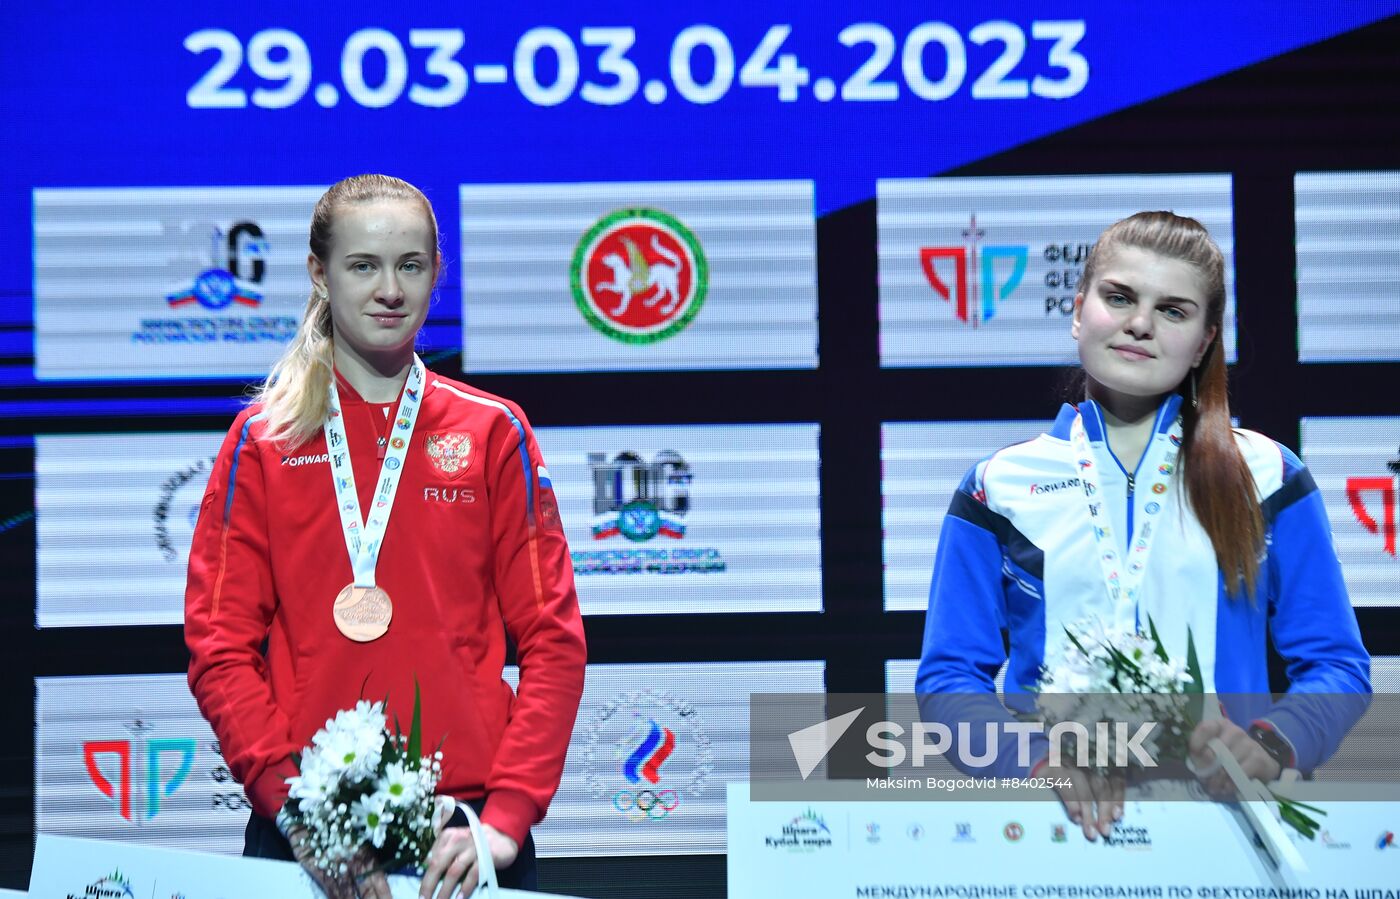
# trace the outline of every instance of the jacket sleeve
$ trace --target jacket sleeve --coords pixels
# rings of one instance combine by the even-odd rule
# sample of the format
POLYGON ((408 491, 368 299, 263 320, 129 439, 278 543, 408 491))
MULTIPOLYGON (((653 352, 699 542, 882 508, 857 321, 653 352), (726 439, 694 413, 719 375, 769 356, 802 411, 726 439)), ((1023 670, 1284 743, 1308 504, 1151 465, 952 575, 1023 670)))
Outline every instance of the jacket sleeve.
POLYGON ((490 487, 496 590, 507 632, 515 642, 520 672, 518 692, 486 782, 487 798, 481 819, 521 843, 531 825, 542 819, 559 784, 582 692, 586 659, 583 625, 574 586, 572 564, 549 477, 528 422, 519 409, 507 403, 509 430, 493 449, 490 487))
POLYGON ((968 773, 997 776, 1026 776, 1047 751, 1044 737, 1027 738, 1007 727, 1014 719, 995 693, 994 678, 1007 657, 1002 634, 1008 622, 1003 573, 1004 548, 996 532, 997 513, 988 508, 978 474, 981 463, 968 473, 952 500, 940 532, 916 688, 923 718, 949 727, 952 740, 947 759, 968 773), (959 725, 967 726, 968 741, 959 740, 959 725), (994 749, 992 761, 977 761, 994 749), (994 737, 996 746, 989 746, 987 736, 994 737))
POLYGON ((246 409, 236 420, 220 450, 203 498, 191 548, 186 591, 184 636, 190 653, 189 683, 201 711, 211 725, 230 770, 243 785, 255 812, 273 818, 288 795, 284 779, 297 773, 291 759, 290 723, 273 702, 263 650, 275 608, 266 525, 266 500, 260 457, 251 432, 258 417, 246 409))
POLYGON ((1323 500, 1309 471, 1290 451, 1281 448, 1284 458, 1284 485, 1263 503, 1270 537, 1266 571, 1270 600, 1270 631, 1275 647, 1287 664, 1288 694, 1269 711, 1265 721, 1291 745, 1296 767, 1307 772, 1326 761, 1370 704, 1370 657, 1361 640, 1357 620, 1346 590, 1323 500))

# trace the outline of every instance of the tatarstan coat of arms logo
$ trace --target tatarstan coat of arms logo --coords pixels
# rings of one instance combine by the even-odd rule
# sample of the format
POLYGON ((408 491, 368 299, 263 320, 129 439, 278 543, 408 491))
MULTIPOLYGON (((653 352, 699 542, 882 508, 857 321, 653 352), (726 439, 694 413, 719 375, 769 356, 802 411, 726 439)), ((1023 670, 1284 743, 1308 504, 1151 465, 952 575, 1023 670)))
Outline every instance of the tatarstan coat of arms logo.
POLYGON ((465 432, 448 432, 427 435, 424 444, 426 454, 430 462, 437 471, 449 478, 454 479, 465 473, 470 465, 472 445, 472 436, 465 432))
POLYGON ((602 217, 585 233, 575 249, 570 268, 571 289, 578 308, 591 326, 616 341, 633 344, 646 344, 670 338, 688 326, 702 308, 708 285, 708 266, 702 247, 693 233, 674 216, 654 208, 635 207, 616 210, 602 217))

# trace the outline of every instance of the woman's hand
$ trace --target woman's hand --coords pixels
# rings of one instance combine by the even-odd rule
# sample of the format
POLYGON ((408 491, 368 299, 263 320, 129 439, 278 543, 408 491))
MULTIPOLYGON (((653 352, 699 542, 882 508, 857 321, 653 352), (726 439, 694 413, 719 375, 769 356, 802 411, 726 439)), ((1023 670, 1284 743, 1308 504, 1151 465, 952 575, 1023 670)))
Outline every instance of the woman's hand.
MULTIPOLYGON (((453 804, 449 798, 445 803, 440 800, 434 816, 434 827, 440 831, 429 853, 419 895, 423 899, 432 899, 435 891, 441 899, 448 899, 456 888, 463 897, 474 891, 479 879, 479 866, 475 841, 468 827, 445 828, 445 823, 451 816, 453 804)), ((489 825, 482 824, 482 833, 489 848, 495 869, 499 871, 513 864, 518 855, 519 847, 515 841, 489 825)))
POLYGON ((1201 722, 1192 733, 1188 745, 1191 761, 1210 794, 1221 797, 1233 796, 1234 786, 1228 775, 1222 768, 1208 744, 1214 738, 1220 738, 1247 776, 1267 783, 1277 779, 1282 772, 1280 764, 1244 730, 1228 719, 1222 717, 1201 722))
POLYGON ((328 874, 316 865, 307 837, 308 831, 303 827, 292 831, 288 836, 294 856, 328 899, 392 899, 385 872, 376 869, 378 863, 373 850, 369 845, 361 846, 350 860, 348 874, 339 876, 328 874))
POLYGON ((1113 823, 1122 817, 1124 806, 1125 780, 1121 775, 1106 778, 1102 775, 1074 767, 1054 767, 1046 766, 1036 771, 1036 776, 1058 781, 1069 781, 1071 786, 1055 788, 1070 821, 1081 827, 1085 838, 1092 842, 1099 836, 1107 836, 1111 832, 1113 823))

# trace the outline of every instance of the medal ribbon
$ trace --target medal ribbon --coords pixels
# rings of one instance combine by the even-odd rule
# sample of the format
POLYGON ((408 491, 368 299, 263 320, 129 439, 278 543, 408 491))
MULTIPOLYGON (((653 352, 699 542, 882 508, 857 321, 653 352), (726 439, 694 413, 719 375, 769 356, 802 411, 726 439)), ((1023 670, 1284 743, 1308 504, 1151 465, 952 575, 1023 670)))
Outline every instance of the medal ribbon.
POLYGON ((378 557, 419 410, 426 376, 425 367, 416 353, 390 429, 389 444, 380 468, 379 479, 369 517, 366 521, 360 508, 335 378, 331 379, 329 390, 329 415, 323 427, 346 546, 351 560, 355 586, 373 588, 378 557))
MULTIPOLYGON (((1133 619, 1155 534, 1151 515, 1135 515, 1137 526, 1124 545, 1128 559, 1125 563, 1098 485, 1097 467, 1103 463, 1105 453, 1099 453, 1088 439, 1081 412, 1071 426, 1071 443, 1077 458, 1077 466, 1091 525, 1096 540, 1103 579, 1109 598, 1129 621, 1133 619)), ((1165 505, 1183 433, 1182 420, 1179 415, 1168 430, 1156 428, 1139 467, 1146 477, 1134 485, 1134 495, 1128 497, 1128 503, 1136 503, 1138 493, 1147 489, 1150 504, 1165 505)))

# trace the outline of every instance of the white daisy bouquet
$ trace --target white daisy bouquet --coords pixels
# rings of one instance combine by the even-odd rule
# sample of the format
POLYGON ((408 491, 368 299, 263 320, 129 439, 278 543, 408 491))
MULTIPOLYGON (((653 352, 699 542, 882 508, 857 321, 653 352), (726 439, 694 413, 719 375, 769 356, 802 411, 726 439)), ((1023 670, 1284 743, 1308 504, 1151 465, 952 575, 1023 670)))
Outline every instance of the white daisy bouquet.
MULTIPOLYGON (((1187 762, 1190 736, 1204 717, 1204 685, 1193 637, 1188 627, 1186 662, 1172 661, 1150 616, 1148 632, 1110 632, 1097 620, 1081 620, 1064 628, 1068 644, 1054 665, 1044 667, 1037 690, 1037 711, 1048 726, 1067 720, 1080 723, 1088 735, 1090 768, 1107 776, 1108 766, 1096 762, 1125 759, 1141 768, 1133 753, 1118 754, 1115 742, 1147 723, 1155 724, 1152 737, 1140 743, 1154 761, 1187 762), (1111 745, 1101 748, 1097 743, 1105 736, 1111 745), (1109 728, 1095 727, 1103 721, 1109 728)), ((1280 819, 1308 839, 1314 838, 1321 823, 1307 813, 1327 814, 1321 809, 1288 798, 1264 786, 1278 806, 1280 819)), ((1063 750, 1062 758, 1077 758, 1073 742, 1063 750)))
MULTIPOLYGON (((1044 666, 1037 690, 1039 713, 1048 725, 1072 721, 1083 725, 1088 735, 1088 758, 1098 761, 1121 758, 1116 743, 1146 724, 1156 724, 1151 736, 1140 744, 1153 759, 1185 759, 1190 735, 1201 718, 1202 682, 1194 641, 1189 632, 1186 662, 1171 660, 1154 625, 1149 616, 1149 632, 1110 632, 1098 620, 1084 619, 1064 628, 1068 644, 1053 665, 1044 666), (1101 748, 1098 744, 1106 736, 1110 745, 1101 748), (1095 726, 1106 722, 1107 728, 1095 726)), ((1128 763, 1141 767, 1136 754, 1125 753, 1128 763)), ((1107 765, 1090 765, 1107 775, 1107 765)), ((1076 752, 1066 752, 1066 757, 1076 757, 1076 752)))
POLYGON ((383 702, 359 701, 353 709, 341 711, 313 736, 311 745, 294 758, 300 774, 289 779, 289 799, 278 822, 287 830, 305 827, 305 842, 318 868, 333 878, 350 872, 350 859, 364 846, 371 846, 382 870, 422 866, 435 839, 433 824, 435 791, 441 775, 441 751, 422 755, 419 696, 415 687, 415 702, 409 734, 402 736, 396 720, 392 734, 388 729, 383 702))

